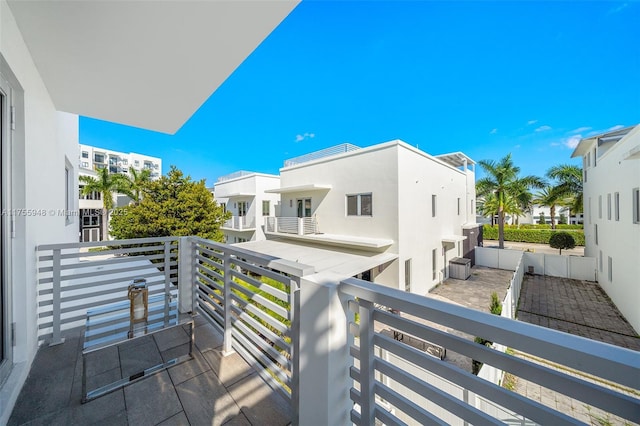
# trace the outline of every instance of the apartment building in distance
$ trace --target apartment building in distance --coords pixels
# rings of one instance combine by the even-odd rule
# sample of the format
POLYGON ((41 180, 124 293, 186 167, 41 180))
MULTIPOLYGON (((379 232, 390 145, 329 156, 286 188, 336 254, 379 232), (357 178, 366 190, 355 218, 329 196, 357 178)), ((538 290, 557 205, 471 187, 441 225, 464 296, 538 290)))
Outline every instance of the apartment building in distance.
POLYGON ((268 217, 264 231, 269 241, 242 244, 248 249, 273 253, 277 248, 272 241, 298 246, 293 252, 300 261, 311 262, 303 256, 306 247, 323 247, 336 252, 335 262, 340 262, 340 256, 358 255, 367 260, 360 263, 364 269, 349 272, 364 279, 422 295, 449 276, 449 263, 453 258, 473 257, 473 250, 478 241, 480 230, 475 221, 475 184, 474 161, 461 153, 432 156, 398 139, 365 148, 344 144, 288 160, 280 171, 280 187, 265 192, 281 196, 274 216, 268 217))
POLYGON ((259 241, 265 239, 264 228, 265 218, 275 215, 275 208, 280 199, 278 194, 265 192, 280 187, 280 176, 246 171, 239 171, 218 178, 213 191, 216 201, 222 205, 226 211, 231 212, 232 217, 226 221, 222 228, 225 236, 225 242, 232 244, 250 241, 259 241))
MULTIPOLYGON (((134 153, 125 153, 87 145, 79 144, 79 159, 78 168, 79 176, 97 176, 97 170, 108 169, 111 174, 118 173, 131 176, 130 170, 134 169, 138 171, 149 170, 151 179, 159 179, 162 169, 162 159, 155 157, 134 153)), ((80 181, 79 222, 79 237, 81 242, 104 240, 101 210, 103 206, 101 193, 93 193, 86 195, 81 195, 83 185, 80 181)), ((125 206, 131 201, 127 196, 117 193, 114 197, 114 206, 125 206)))
POLYGON ((640 332, 640 310, 638 306, 640 299, 640 264, 639 260, 640 246, 640 125, 637 125, 592 136, 581 140, 571 156, 583 158, 585 256, 597 258, 597 275, 599 283, 636 331, 640 332))

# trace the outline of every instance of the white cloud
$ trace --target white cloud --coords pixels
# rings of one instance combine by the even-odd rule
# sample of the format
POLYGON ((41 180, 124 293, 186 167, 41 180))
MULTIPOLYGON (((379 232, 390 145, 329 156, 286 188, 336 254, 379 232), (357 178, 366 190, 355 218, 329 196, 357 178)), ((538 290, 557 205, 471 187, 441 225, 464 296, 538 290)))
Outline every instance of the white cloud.
POLYGON ((551 127, 547 125, 543 125, 535 129, 536 133, 537 132, 547 131, 552 129, 551 127))
POLYGON ((522 145, 518 144, 514 146, 514 149, 518 149, 522 147, 520 146, 522 145))
POLYGON ((623 128, 626 126, 622 125, 616 125, 606 130, 607 132, 612 131, 618 130, 623 128))
POLYGON ((536 123, 539 121, 537 120, 529 120, 527 123, 527 125, 531 125, 536 123))
POLYGON ((615 14, 621 11, 627 7, 628 7, 629 4, 628 3, 624 3, 612 9, 610 9, 607 13, 607 15, 615 14))
POLYGON ((296 135, 295 140, 295 142, 299 142, 303 141, 307 139, 311 139, 315 137, 316 135, 313 133, 305 132, 307 133, 296 135))
POLYGON ((584 127, 580 127, 569 132, 567 133, 580 133, 591 130, 593 128, 589 127, 586 127, 586 126, 584 127))
POLYGON ((571 149, 575 149, 579 143, 582 138, 582 135, 578 134, 570 137, 565 140, 564 143, 565 146, 571 149))
POLYGON ((499 129, 495 128, 493 129, 488 133, 491 134, 495 134, 499 131, 497 130, 499 129))

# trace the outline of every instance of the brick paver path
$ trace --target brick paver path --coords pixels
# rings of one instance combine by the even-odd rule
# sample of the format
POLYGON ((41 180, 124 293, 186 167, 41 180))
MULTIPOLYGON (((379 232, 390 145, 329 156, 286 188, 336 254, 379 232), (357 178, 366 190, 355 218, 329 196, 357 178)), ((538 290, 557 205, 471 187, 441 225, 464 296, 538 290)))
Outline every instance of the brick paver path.
POLYGON ((525 277, 523 284, 517 316, 519 320, 619 346, 634 350, 640 351, 640 338, 597 283, 561 278, 534 275, 525 277))

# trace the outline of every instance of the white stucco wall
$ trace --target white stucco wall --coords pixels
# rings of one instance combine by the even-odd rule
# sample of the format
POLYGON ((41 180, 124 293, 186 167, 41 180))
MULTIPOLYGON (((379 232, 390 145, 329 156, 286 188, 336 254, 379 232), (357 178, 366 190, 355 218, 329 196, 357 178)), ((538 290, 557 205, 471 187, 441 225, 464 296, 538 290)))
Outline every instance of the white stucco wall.
MULTIPOLYGON (((602 155, 599 151, 596 168, 592 165, 586 168, 587 180, 584 184, 584 229, 586 242, 585 257, 595 257, 598 267, 598 281, 602 287, 636 331, 640 332, 640 283, 637 279, 640 275, 640 224, 633 224, 632 188, 640 188, 640 158, 624 159, 626 154, 632 149, 640 147, 640 126, 636 126, 627 136, 607 149, 602 155), (615 193, 620 193, 620 203, 619 220, 615 221, 615 193), (611 193, 611 211, 612 219, 608 219, 607 197, 611 193), (609 280, 608 257, 612 257, 612 280, 609 280), (602 197, 602 218, 599 213, 599 197, 602 197), (595 228, 596 224, 598 229, 598 244, 595 240, 595 228), (600 253, 602 253, 602 268, 600 268, 600 253)), ((595 141, 589 149, 592 154, 595 147, 595 141)))
POLYGON ((78 122, 77 116, 56 111, 19 31, 10 9, 5 1, 0 1, 0 52, 9 68, 1 71, 13 74, 20 85, 16 113, 16 127, 12 139, 10 169, 10 209, 33 209, 44 215, 30 216, 22 214, 15 216, 15 237, 10 240, 11 270, 11 300, 12 322, 16 322, 16 344, 13 350, 14 367, 10 377, 0 390, 0 425, 6 421, 37 349, 37 318, 36 257, 35 247, 40 244, 78 241, 78 218, 74 217, 70 223, 66 223, 65 215, 57 212, 65 209, 65 164, 71 164, 73 181, 71 198, 73 209, 77 209, 77 166, 78 122))

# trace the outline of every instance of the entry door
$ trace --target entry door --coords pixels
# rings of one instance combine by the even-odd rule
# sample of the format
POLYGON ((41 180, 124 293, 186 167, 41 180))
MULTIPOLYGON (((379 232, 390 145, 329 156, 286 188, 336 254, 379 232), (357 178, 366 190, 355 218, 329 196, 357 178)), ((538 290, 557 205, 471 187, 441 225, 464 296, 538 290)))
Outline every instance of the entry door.
MULTIPOLYGON (((1 214, 0 219, 0 338, 0 384, 9 375, 12 363, 12 352, 11 329, 12 318, 10 308, 10 297, 8 261, 10 240, 8 234, 10 215, 1 214)), ((0 73, 0 185, 1 189, 0 200, 0 207, 4 213, 10 208, 9 203, 10 190, 8 176, 9 163, 10 119, 10 89, 8 84, 0 73)))
POLYGON ((238 202, 238 216, 242 217, 246 216, 248 208, 247 207, 247 202, 241 201, 243 202, 238 202))
POLYGON ((298 199, 297 202, 297 210, 298 216, 299 218, 306 217, 311 217, 311 200, 312 199, 309 198, 305 199, 298 199))

